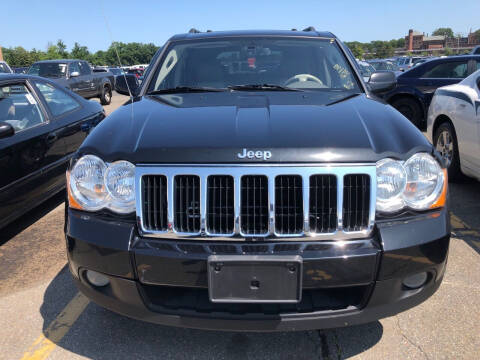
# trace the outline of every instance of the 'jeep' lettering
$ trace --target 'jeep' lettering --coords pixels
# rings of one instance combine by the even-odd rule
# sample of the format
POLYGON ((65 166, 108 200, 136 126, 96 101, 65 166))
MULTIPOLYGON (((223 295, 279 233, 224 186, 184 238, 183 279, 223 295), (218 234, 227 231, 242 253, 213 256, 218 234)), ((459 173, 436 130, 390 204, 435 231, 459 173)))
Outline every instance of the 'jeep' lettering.
POLYGON ((259 150, 255 151, 244 148, 241 153, 238 153, 237 156, 238 158, 243 159, 247 158, 250 159, 260 159, 267 160, 271 158, 273 154, 269 151, 261 151, 259 150))

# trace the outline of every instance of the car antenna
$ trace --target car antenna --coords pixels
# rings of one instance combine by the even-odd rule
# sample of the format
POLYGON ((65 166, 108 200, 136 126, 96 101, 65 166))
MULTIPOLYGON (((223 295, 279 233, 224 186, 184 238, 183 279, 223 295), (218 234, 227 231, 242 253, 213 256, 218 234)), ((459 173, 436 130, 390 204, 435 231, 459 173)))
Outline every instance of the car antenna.
POLYGON ((130 98, 131 106, 131 117, 133 120, 133 96, 129 85, 127 79, 125 72, 123 71, 123 67, 121 61, 118 51, 117 45, 115 41, 113 40, 113 36, 106 16, 105 13, 103 4, 103 0, 100 0, 100 5, 102 13, 108 33, 109 33, 111 43, 113 46, 118 62, 119 65, 123 72, 123 74, 130 98))

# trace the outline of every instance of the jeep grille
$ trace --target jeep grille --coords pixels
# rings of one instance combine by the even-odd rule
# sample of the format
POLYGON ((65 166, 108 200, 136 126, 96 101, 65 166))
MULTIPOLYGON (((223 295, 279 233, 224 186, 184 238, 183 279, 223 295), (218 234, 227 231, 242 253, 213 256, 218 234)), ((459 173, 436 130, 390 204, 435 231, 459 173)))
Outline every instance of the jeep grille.
POLYGON ((145 165, 136 167, 137 215, 140 232, 143 236, 195 239, 215 237, 219 240, 244 240, 250 238, 304 239, 308 240, 365 238, 370 235, 375 220, 376 170, 374 165, 340 165, 323 166, 284 166, 248 165, 153 166, 145 165))

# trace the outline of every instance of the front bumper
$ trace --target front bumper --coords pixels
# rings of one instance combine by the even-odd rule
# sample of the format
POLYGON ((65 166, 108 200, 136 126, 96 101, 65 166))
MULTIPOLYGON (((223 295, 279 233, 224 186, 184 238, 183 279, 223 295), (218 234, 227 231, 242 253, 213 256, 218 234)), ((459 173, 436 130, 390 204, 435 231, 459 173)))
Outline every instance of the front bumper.
POLYGON ((423 302, 437 290, 443 278, 447 259, 450 234, 448 211, 443 209, 436 212, 388 221, 378 221, 372 238, 345 242, 322 241, 316 242, 247 242, 221 243, 210 240, 193 242, 178 240, 146 239, 139 236, 134 222, 120 221, 68 209, 66 228, 66 235, 69 264, 74 280, 80 291, 99 305, 132 318, 167 325, 214 330, 249 331, 276 331, 299 330, 339 327, 368 322, 396 314, 423 302), (239 254, 260 255, 300 255, 303 259, 303 300, 297 304, 234 304, 212 303, 208 300, 207 260, 210 255, 239 254), (107 276, 111 282, 106 287, 96 287, 87 282, 85 270, 94 270, 107 276), (418 289, 409 289, 403 285, 404 278, 423 272, 428 274, 426 283, 418 289))

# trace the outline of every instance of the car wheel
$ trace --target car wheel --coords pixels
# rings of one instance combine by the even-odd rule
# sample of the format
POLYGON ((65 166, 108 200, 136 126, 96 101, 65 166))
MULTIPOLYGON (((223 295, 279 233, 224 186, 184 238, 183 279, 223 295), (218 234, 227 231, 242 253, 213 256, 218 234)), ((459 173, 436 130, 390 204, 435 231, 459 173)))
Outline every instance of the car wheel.
POLYGON ((412 122, 416 127, 420 128, 424 127, 422 110, 419 104, 414 100, 410 98, 404 97, 405 98, 400 98, 393 101, 392 106, 395 108, 412 122))
POLYGON ((434 136, 433 143, 437 151, 439 152, 443 159, 448 171, 448 175, 450 180, 454 180, 458 179, 461 175, 460 166, 460 162, 457 139, 453 128, 451 124, 447 122, 443 122, 437 129, 434 136))
POLYGON ((111 103, 112 95, 112 91, 110 87, 111 86, 105 85, 103 88, 102 93, 100 97, 100 101, 102 105, 108 105, 111 103))

